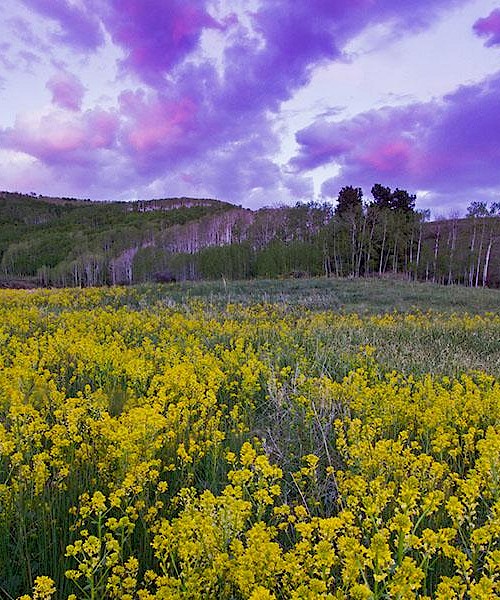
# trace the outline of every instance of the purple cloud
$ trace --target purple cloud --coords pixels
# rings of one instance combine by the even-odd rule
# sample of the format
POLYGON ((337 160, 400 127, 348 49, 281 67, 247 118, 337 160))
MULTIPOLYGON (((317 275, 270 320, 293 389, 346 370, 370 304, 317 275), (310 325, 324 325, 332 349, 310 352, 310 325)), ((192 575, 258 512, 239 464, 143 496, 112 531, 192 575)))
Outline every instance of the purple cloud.
POLYGON ((94 167, 99 164, 99 151, 112 149, 115 144, 119 123, 115 114, 98 109, 94 109, 78 115, 72 115, 58 111, 39 116, 27 116, 17 119, 14 127, 0 131, 0 146, 14 151, 21 152, 36 158, 48 166, 56 166, 64 169, 73 164, 83 166, 94 167))
POLYGON ((47 48, 42 42, 40 38, 35 34, 27 21, 19 18, 11 18, 4 21, 7 26, 8 33, 5 37, 15 40, 15 43, 6 41, 0 42, 0 64, 8 71, 19 73, 20 69, 28 73, 33 73, 33 67, 41 62, 39 54, 35 54, 34 49, 40 53, 47 52, 47 48))
POLYGON ((45 86, 51 91, 53 104, 67 110, 79 112, 85 92, 85 88, 79 79, 75 75, 61 71, 50 78, 45 86))
POLYGON ((21 42, 29 49, 29 53, 35 50, 42 53, 48 53, 51 49, 34 30, 33 26, 25 19, 18 17, 10 18, 7 23, 16 41, 21 42))
POLYGON ((142 177, 157 178, 173 168, 177 168, 185 162, 196 161, 205 146, 202 131, 197 129, 198 106, 195 100, 188 95, 170 97, 152 92, 148 94, 140 90, 136 91, 126 90, 119 97, 119 112, 121 124, 120 135, 120 147, 122 154, 130 160, 136 173, 142 177), (200 144, 196 147, 196 139, 200 144))
POLYGON ((279 148, 278 139, 265 116, 258 112, 247 115, 245 119, 234 117, 214 108, 205 96, 196 93, 196 85, 203 89, 205 80, 214 83, 214 93, 217 85, 215 73, 210 69, 202 66, 196 68, 196 77, 191 66, 186 73, 192 76, 183 78, 184 84, 175 97, 140 91, 125 91, 120 97, 120 113, 122 121, 120 140, 122 153, 129 157, 131 166, 141 178, 163 178, 167 172, 169 181, 176 180, 201 194, 208 194, 239 202, 252 190, 268 188, 278 185, 281 180, 280 169, 269 156, 279 148))
POLYGON ((104 38, 99 20, 95 14, 88 9, 82 8, 67 0, 22 0, 27 7, 52 20, 59 24, 60 30, 55 36, 56 39, 80 51, 93 51, 104 43, 104 38))
POLYGON ((25 71, 32 73, 34 67, 42 62, 40 56, 30 51, 25 50, 21 50, 18 54, 18 58, 20 63, 24 64, 25 71))
POLYGON ((321 194, 322 198, 335 199, 339 196, 339 183, 335 176, 324 181, 321 186, 321 194))
POLYGON ((341 167, 340 175, 325 182, 323 193, 329 197, 344 184, 370 186, 377 181, 393 186, 397 185, 440 192, 473 191, 480 188, 490 188, 500 185, 500 146, 498 142, 500 134, 500 72, 478 84, 462 86, 441 100, 399 107, 388 107, 370 111, 340 122, 319 121, 297 133, 296 138, 301 149, 290 163, 300 174, 321 165, 336 164, 341 167))
POLYGON ((9 52, 11 48, 11 44, 7 42, 0 42, 0 65, 6 70, 13 70, 15 66, 13 62, 9 59, 9 52))
POLYGON ((491 46, 500 45, 500 7, 491 12, 489 16, 476 21, 473 27, 477 35, 489 38, 484 45, 491 46))
POLYGON ((209 0, 199 0, 195 2, 187 2, 183 0, 168 0, 168 8, 163 0, 107 0, 98 4, 103 23, 114 41, 127 53, 123 63, 124 68, 135 73, 146 82, 154 85, 162 81, 162 77, 194 50, 198 45, 203 29, 222 27, 208 14, 206 6, 209 0))
POLYGON ((277 111, 281 103, 291 98, 294 92, 308 83, 314 68, 323 63, 342 58, 345 44, 370 24, 387 23, 399 35, 425 26, 431 23, 442 10, 465 2, 466 0, 385 0, 378 2, 371 0, 295 0, 292 6, 288 0, 266 0, 258 11, 252 14, 253 33, 240 28, 235 42, 225 49, 224 99, 227 110, 247 110, 251 107, 277 111))
POLYGON ((126 119, 125 134, 127 141, 127 146, 135 153, 151 152, 157 148, 165 146, 172 148, 183 134, 187 131, 196 111, 196 105, 191 99, 185 98, 174 101, 165 97, 153 95, 147 98, 143 91, 132 92, 131 90, 123 92, 120 96, 121 115, 126 119))
POLYGON ((93 50, 103 43, 102 27, 108 31, 114 43, 121 47, 126 54, 121 64, 126 72, 131 72, 150 85, 164 87, 164 76, 172 73, 173 68, 183 63, 198 48, 202 32, 206 29, 228 30, 234 32, 226 38, 223 84, 226 107, 245 110, 251 105, 255 108, 277 110, 281 102, 290 98, 293 92, 309 81, 312 69, 323 61, 341 58, 345 43, 370 24, 386 22, 400 34, 429 24, 440 10, 462 3, 467 0, 406 0, 403 4, 398 0, 335 0, 295 0, 292 6, 288 0, 267 0, 250 16, 252 31, 239 26, 233 14, 220 24, 209 12, 210 0, 187 2, 183 0, 169 0, 168 8, 163 0, 88 0, 87 9, 80 8, 67 0, 22 0, 31 8, 60 24, 62 40, 76 48, 93 50))
POLYGON ((288 174, 283 177, 284 185, 291 195, 293 199, 307 201, 311 199, 314 195, 314 187, 312 178, 307 176, 299 177, 294 174, 288 174))
MULTIPOLYGON (((109 185, 111 154, 119 172, 128 176, 113 179, 120 191, 158 181, 175 181, 189 189, 207 190, 222 198, 242 203, 249 195, 286 189, 295 197, 313 194, 308 176, 294 180, 281 170, 274 157, 281 147, 274 120, 283 102, 308 83, 316 66, 342 58, 346 44, 368 26, 383 23, 401 35, 429 24, 439 12, 467 0, 294 0, 264 0, 255 11, 239 21, 234 16, 219 22, 212 16, 213 0, 91 0, 78 4, 65 0, 22 0, 26 5, 59 25, 59 40, 80 51, 90 52, 104 44, 104 30, 124 53, 120 65, 125 75, 132 75, 145 84, 145 90, 123 90, 115 111, 107 112, 96 109, 79 115, 84 90, 82 84, 70 74, 58 74, 47 83, 55 106, 63 109, 42 117, 19 119, 13 128, 0 132, 0 145, 32 155, 63 178, 73 161, 76 166, 92 165, 87 174, 88 185, 109 185), (198 52, 205 30, 221 30, 222 58, 220 65, 198 52)), ((422 106, 396 114, 390 110, 361 116, 332 131, 332 123, 325 118, 297 135, 301 151, 292 164, 303 173, 336 158, 346 171, 362 161, 373 171, 403 168, 415 173, 419 167, 412 147, 419 132, 413 123, 418 113, 422 129, 428 130, 435 106, 422 106), (375 136, 360 149, 357 140, 372 126, 375 136), (399 124, 400 133, 384 145, 387 135, 396 131, 399 124)), ((78 171, 79 183, 84 180, 84 171, 78 171)))
MULTIPOLYGON (((245 194, 239 182, 244 182, 250 189, 259 188, 259 179, 293 188, 289 182, 284 182, 283 175, 271 158, 278 146, 270 114, 278 111, 282 102, 290 98, 294 92, 309 81, 312 68, 322 61, 340 58, 344 43, 370 22, 376 22, 381 16, 367 0, 330 2, 315 0, 312 10, 310 1, 297 0, 292 8, 281 0, 265 2, 259 11, 250 16, 255 31, 250 31, 238 24, 232 31, 224 52, 224 71, 219 75, 210 64, 178 64, 175 73, 176 86, 173 98, 162 92, 159 99, 137 99, 133 112, 122 105, 122 112, 128 121, 123 145, 135 158, 141 173, 159 174, 166 169, 184 168, 190 163, 196 165, 196 172, 204 171, 206 179, 215 182, 213 171, 204 165, 232 165, 219 178, 217 189, 226 194, 227 181, 232 182, 227 191, 232 196, 245 194), (249 156, 245 158, 244 173, 238 178, 228 178, 227 173, 239 173, 238 162, 244 155, 240 148, 252 147, 255 135, 262 140, 257 157, 267 160, 264 166, 249 156), (183 107, 172 128, 170 113, 176 114, 177 106, 183 107), (254 179, 247 174, 248 165, 253 165, 257 174, 254 179), (234 157, 230 161, 226 158, 229 153, 234 157)), ((449 2, 414 1, 402 7, 399 2, 387 0, 382 8, 382 18, 408 28, 413 28, 418 15, 434 14, 437 9, 447 6, 449 2)), ((135 63, 137 70, 148 73, 150 62, 135 63)))
POLYGON ((429 120, 433 118, 433 108, 429 105, 413 105, 409 107, 387 107, 361 114, 349 120, 337 122, 331 122, 321 119, 296 134, 296 139, 300 147, 299 154, 291 160, 291 166, 300 171, 306 171, 336 161, 346 166, 350 161, 361 162, 370 170, 397 171, 409 157, 410 149, 415 142, 416 131, 428 125, 429 120))

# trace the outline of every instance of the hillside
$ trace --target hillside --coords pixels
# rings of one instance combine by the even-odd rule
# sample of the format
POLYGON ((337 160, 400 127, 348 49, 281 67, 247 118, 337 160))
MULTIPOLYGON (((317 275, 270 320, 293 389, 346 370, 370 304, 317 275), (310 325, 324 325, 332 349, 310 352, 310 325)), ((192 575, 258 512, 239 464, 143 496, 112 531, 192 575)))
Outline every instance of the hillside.
POLYGON ((101 202, 0 192, 0 286, 11 287, 112 285, 180 280, 271 278, 287 276, 390 277, 480 287, 500 285, 500 217, 488 213, 466 218, 427 222, 424 214, 417 211, 368 206, 361 210, 340 212, 328 204, 306 204, 253 211, 211 199, 173 198, 128 202, 101 202))
POLYGON ((56 198, 0 192, 0 277, 5 285, 10 283, 25 284, 93 285, 107 283, 131 283, 120 271, 120 265, 126 261, 125 257, 140 248, 152 244, 161 232, 193 222, 199 222, 235 209, 233 205, 210 199, 174 198, 132 202, 96 202, 66 198, 56 198))

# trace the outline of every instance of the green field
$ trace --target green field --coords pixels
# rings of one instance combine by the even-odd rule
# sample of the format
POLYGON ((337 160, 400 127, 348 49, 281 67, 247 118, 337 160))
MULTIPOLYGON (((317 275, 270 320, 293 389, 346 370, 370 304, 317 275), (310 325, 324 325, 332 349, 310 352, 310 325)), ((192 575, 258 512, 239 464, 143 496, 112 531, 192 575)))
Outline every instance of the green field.
POLYGON ((458 312, 481 313, 500 310, 500 291, 495 289, 479 289, 460 286, 448 286, 388 279, 359 279, 313 278, 312 279, 254 280, 249 281, 185 282, 168 286, 138 287, 147 295, 163 295, 180 305, 190 298, 199 298, 216 304, 220 306, 226 303, 240 303, 245 305, 257 303, 265 303, 276 304, 283 307, 299 307, 311 310, 325 310, 378 314, 395 311, 404 312, 419 310, 425 312, 431 310, 445 313, 458 312))

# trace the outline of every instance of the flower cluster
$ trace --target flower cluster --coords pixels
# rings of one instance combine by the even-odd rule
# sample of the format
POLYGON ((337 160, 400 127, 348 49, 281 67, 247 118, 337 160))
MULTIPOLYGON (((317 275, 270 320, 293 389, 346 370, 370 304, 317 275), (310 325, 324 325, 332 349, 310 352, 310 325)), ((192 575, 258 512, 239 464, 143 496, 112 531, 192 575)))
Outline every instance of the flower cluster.
POLYGON ((148 306, 138 290, 0 291, 0 590, 23 600, 166 599, 380 599, 385 598, 488 599, 500 597, 500 383, 477 349, 500 338, 500 318, 496 315, 391 314, 380 316, 302 312, 258 305, 217 307, 197 301, 177 309, 164 302, 148 306), (451 343, 457 347, 458 362, 436 372, 440 356, 451 343))

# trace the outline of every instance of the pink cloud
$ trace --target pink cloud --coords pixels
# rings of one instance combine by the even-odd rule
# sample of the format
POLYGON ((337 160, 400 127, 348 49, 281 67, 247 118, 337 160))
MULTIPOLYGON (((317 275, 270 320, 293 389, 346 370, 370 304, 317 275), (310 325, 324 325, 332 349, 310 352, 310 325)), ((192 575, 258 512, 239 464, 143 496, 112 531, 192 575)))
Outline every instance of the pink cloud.
POLYGON ((127 146, 135 153, 146 153, 154 149, 163 148, 173 148, 182 137, 187 134, 187 130, 191 127, 196 116, 196 105, 189 97, 173 100, 158 96, 146 98, 143 92, 125 91, 120 96, 121 115, 125 118, 124 137, 127 146))
POLYGON ((25 115, 17 119, 14 127, 0 132, 0 143, 2 147, 21 152, 35 157, 48 166, 60 165, 85 164, 89 165, 95 162, 95 153, 100 150, 111 149, 115 143, 118 126, 118 121, 115 115, 99 109, 95 109, 74 117, 57 111, 42 115, 25 115))
POLYGON ((79 79, 75 75, 62 71, 50 78, 46 85, 52 94, 52 100, 53 104, 67 110, 74 111, 80 111, 82 102, 85 92, 85 88, 79 79))
POLYGON ((412 159, 412 146, 408 140, 397 139, 379 143, 360 159, 365 163, 382 174, 386 172, 392 172, 399 168, 408 168, 412 159))
POLYGON ((500 72, 477 84, 462 86, 439 101, 373 110, 339 122, 329 122, 323 119, 296 134, 299 151, 291 163, 298 173, 305 173, 320 165, 336 164, 342 169, 339 176, 325 183, 325 193, 330 194, 333 189, 349 184, 370 187, 376 180, 388 185, 431 190, 442 193, 471 193, 480 188, 493 188, 500 185, 500 146, 498 142, 500 134, 500 112, 498 108, 500 93, 500 72), (330 151, 325 153, 325 139, 330 139, 330 151))
POLYGON ((500 7, 491 12, 489 16, 478 20, 474 25, 474 31, 480 36, 489 38, 486 42, 486 46, 491 46, 500 45, 500 7))
POLYGON ((418 128, 432 117, 432 112, 427 105, 414 105, 410 111, 405 107, 400 108, 388 107, 360 114, 345 121, 331 121, 321 118, 295 135, 300 147, 299 152, 291 161, 291 165, 299 171, 307 171, 335 161, 342 163, 354 161, 364 164, 367 168, 385 171, 398 170, 404 163, 408 168, 411 158, 411 150, 418 128))
POLYGON ((84 121, 87 134, 87 139, 91 149, 111 149, 115 145, 120 125, 118 116, 111 112, 99 109, 95 109, 87 112, 84 116, 84 121))

